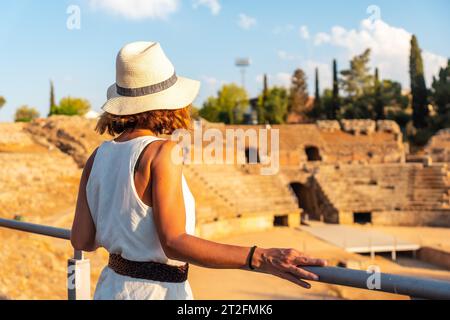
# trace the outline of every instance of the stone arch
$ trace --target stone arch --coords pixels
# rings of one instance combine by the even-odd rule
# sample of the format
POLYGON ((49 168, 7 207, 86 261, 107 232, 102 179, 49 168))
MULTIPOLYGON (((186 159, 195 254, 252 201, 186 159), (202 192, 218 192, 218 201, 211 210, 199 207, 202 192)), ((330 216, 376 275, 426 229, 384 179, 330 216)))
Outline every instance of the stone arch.
POLYGON ((322 156, 321 156, 319 148, 316 146, 310 145, 308 145, 304 147, 304 149, 307 159, 308 162, 318 162, 322 161, 322 156))
POLYGON ((256 148, 248 147, 245 149, 245 153, 246 163, 249 164, 256 164, 261 163, 259 155, 259 150, 256 148), (256 154, 256 158, 255 156, 256 154), (255 161, 256 159, 256 163, 255 161))

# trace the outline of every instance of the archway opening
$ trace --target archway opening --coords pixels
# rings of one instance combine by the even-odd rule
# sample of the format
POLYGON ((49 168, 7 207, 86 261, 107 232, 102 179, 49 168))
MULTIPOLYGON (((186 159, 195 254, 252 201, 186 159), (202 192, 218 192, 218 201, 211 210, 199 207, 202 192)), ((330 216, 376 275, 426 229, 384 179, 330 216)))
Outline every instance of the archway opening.
POLYGON ((246 148, 245 151, 246 163, 249 164, 259 164, 260 162, 259 154, 258 149, 254 148, 246 148))
POLYGON ((320 154, 319 148, 318 148, 315 146, 306 146, 305 149, 304 148, 307 157, 307 161, 310 162, 315 162, 322 161, 322 158, 320 154))
POLYGON ((275 216, 274 219, 273 225, 276 227, 288 227, 289 225, 289 219, 287 215, 283 215, 285 216, 275 216))
POLYGON ((318 209, 317 211, 316 198, 313 189, 304 184, 297 182, 292 182, 290 186, 297 199, 299 208, 303 209, 303 216, 304 220, 308 220, 308 218, 319 219, 317 215, 318 209))
POLYGON ((372 213, 370 212, 354 212, 353 215, 353 222, 356 224, 368 224, 372 223, 372 213))

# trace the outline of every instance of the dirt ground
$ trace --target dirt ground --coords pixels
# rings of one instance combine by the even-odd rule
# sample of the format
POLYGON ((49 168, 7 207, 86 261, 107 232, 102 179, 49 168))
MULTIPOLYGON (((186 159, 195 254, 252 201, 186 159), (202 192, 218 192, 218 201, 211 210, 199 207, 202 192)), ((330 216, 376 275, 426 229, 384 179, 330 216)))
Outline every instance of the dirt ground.
MULTIPOLYGON (((66 299, 66 263, 72 252, 68 241, 51 239, 4 229, 0 229, 0 238, 4 240, 0 243, 0 292, 10 299, 66 299)), ((196 299, 321 299, 409 299, 406 297, 313 282, 312 290, 306 290, 286 281, 272 276, 236 270, 213 270, 191 266, 189 279, 196 299)), ((409 261, 407 265, 401 261, 395 263, 384 257, 377 256, 373 262, 367 257, 348 253, 313 237, 304 232, 289 228, 275 228, 268 231, 223 238, 216 240, 225 243, 250 246, 254 244, 264 247, 293 247, 299 250, 303 250, 310 255, 328 259, 330 265, 335 265, 340 261, 360 261, 362 266, 378 265, 382 272, 450 280, 450 272, 418 261, 409 261)), ((93 294, 97 279, 107 260, 107 252, 100 250, 87 256, 91 262, 91 288, 93 294)), ((69 214, 62 225, 70 223, 69 214)), ((420 233, 420 228, 410 228, 420 233)))
MULTIPOLYGON (((225 271, 219 270, 212 270, 192 267, 190 280, 196 299, 409 299, 406 297, 319 283, 313 283, 312 290, 306 290, 281 279, 261 274, 230 270, 225 271)), ((340 261, 352 260, 361 262, 361 266, 378 265, 382 272, 434 278, 450 281, 450 272, 436 268, 431 268, 428 264, 416 261, 405 267, 402 262, 396 263, 382 256, 376 256, 375 261, 371 261, 370 257, 367 257, 349 253, 326 243, 304 232, 287 228, 276 228, 267 232, 249 234, 226 238, 220 240, 229 244, 246 245, 251 245, 255 244, 264 247, 293 247, 300 250, 304 250, 307 254, 318 257, 328 259, 330 265, 335 265, 340 261)), ((410 230, 410 232, 417 232, 420 230, 410 230)), ((447 237, 450 230, 447 230, 447 237)))
POLYGON ((374 229, 390 235, 399 237, 405 240, 417 243, 422 246, 426 246, 435 248, 450 252, 450 228, 440 228, 422 227, 418 228, 404 227, 387 227, 375 226, 374 229))

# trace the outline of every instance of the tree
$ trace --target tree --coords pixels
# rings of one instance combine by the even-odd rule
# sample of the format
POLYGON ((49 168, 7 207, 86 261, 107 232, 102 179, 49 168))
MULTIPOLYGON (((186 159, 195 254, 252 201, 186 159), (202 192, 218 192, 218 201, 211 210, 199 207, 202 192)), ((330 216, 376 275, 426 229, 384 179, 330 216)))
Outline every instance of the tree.
POLYGON ((311 113, 308 115, 312 118, 318 120, 326 120, 328 119, 333 120, 337 118, 333 118, 334 104, 334 100, 333 91, 330 89, 325 89, 320 99, 321 103, 316 106, 316 107, 312 109, 311 113))
POLYGON ((450 127, 450 59, 449 59, 445 68, 441 68, 438 77, 439 78, 433 77, 432 90, 432 99, 433 103, 436 107, 437 111, 437 118, 435 121, 435 129, 438 130, 450 127))
POLYGON ((371 51, 370 49, 366 49, 362 54, 355 57, 350 61, 350 68, 341 72, 342 77, 340 81, 341 88, 345 91, 346 95, 343 101, 343 118, 366 119, 371 119, 374 117, 373 112, 373 102, 374 76, 370 72, 369 64, 371 51))
POLYGON ((382 85, 379 78, 379 71, 377 67, 375 70, 375 77, 374 88, 375 86, 374 93, 374 100, 375 110, 376 120, 383 120, 385 119, 384 108, 384 103, 382 95, 382 85))
POLYGON ((190 113, 191 119, 195 120, 199 120, 199 110, 196 106, 192 105, 192 107, 190 109, 190 113))
POLYGON ((6 101, 6 99, 2 96, 0 96, 0 109, 5 105, 6 101))
POLYGON ((340 106, 339 87, 339 83, 337 67, 337 62, 335 58, 333 61, 333 83, 332 102, 330 118, 333 119, 337 119, 337 116, 339 112, 340 106))
POLYGON ((385 110, 388 108, 392 109, 405 110, 409 105, 409 97, 402 95, 402 85, 398 82, 389 79, 385 79, 380 82, 380 89, 381 93, 380 93, 383 105, 385 110))
POLYGON ((306 106, 308 101, 309 96, 308 92, 307 77, 302 69, 296 69, 292 77, 291 82, 290 93, 289 112, 295 113, 300 115, 305 114, 306 110, 306 106))
POLYGON ((49 112, 49 116, 55 114, 57 106, 55 102, 54 87, 53 81, 50 81, 50 103, 49 107, 50 111, 49 112))
POLYGON ((370 49, 366 49, 362 54, 355 57, 350 61, 350 69, 341 71, 341 74, 343 77, 341 81, 341 85, 342 89, 346 92, 348 97, 355 98, 360 97, 364 95, 371 90, 372 85, 373 81, 373 77, 370 73, 370 69, 368 65, 369 64, 371 51, 370 49))
POLYGON ((427 118, 429 114, 428 107, 428 101, 426 83, 425 85, 424 70, 422 56, 418 41, 414 34, 411 39, 410 66, 410 73, 411 91, 412 97, 413 119, 414 126, 417 128, 423 128, 427 126, 427 118))
POLYGON ((322 107, 321 99, 320 95, 319 78, 319 72, 317 67, 315 70, 315 91, 314 108, 317 109, 321 109, 322 107))
POLYGON ((411 119, 410 115, 407 111, 409 104, 409 97, 402 94, 402 85, 398 82, 386 79, 382 80, 380 78, 376 71, 375 73, 374 96, 373 100, 374 106, 374 117, 378 120, 388 119, 397 122, 406 135, 406 128, 411 119))
POLYGON ((29 107, 25 105, 20 107, 16 110, 15 117, 15 122, 29 122, 39 117, 40 115, 38 111, 34 108, 29 107))
POLYGON ((266 74, 264 74, 263 83, 263 90, 262 94, 258 100, 257 107, 258 119, 258 123, 262 124, 265 123, 266 115, 265 117, 266 108, 266 104, 268 97, 269 92, 268 83, 268 79, 266 74))
POLYGON ((264 106, 264 117, 261 123, 280 124, 285 123, 287 116, 288 112, 289 100, 289 96, 288 92, 285 88, 279 87, 274 87, 269 89, 268 88, 266 95, 264 93, 260 96, 258 101, 258 105, 264 106))
POLYGON ((54 108, 54 115, 67 115, 71 116, 75 115, 79 115, 83 116, 84 115, 90 110, 91 106, 88 100, 80 98, 73 98, 69 96, 61 99, 59 105, 54 108))
POLYGON ((244 114, 248 106, 248 100, 247 93, 244 88, 240 87, 235 84, 229 84, 223 86, 218 93, 218 97, 209 97, 200 111, 199 110, 200 116, 211 122, 223 122, 229 124, 238 124, 243 122, 244 114))
POLYGON ((199 110, 199 115, 203 118, 211 122, 221 122, 223 118, 222 113, 218 104, 218 99, 215 97, 210 96, 204 103, 202 109, 199 110))

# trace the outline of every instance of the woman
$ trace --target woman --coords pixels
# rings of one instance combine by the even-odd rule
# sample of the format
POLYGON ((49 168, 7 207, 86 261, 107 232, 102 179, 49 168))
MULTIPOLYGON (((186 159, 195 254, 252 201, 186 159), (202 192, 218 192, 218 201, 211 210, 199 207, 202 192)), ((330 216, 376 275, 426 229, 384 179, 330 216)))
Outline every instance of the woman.
POLYGON ((99 119, 96 130, 102 134, 107 131, 118 138, 102 144, 89 158, 82 175, 71 236, 71 243, 76 250, 93 251, 102 246, 110 253, 109 265, 101 273, 93 299, 194 299, 187 277, 189 263, 208 268, 249 270, 274 275, 307 288, 311 286, 303 280, 318 280, 317 276, 301 268, 301 266, 325 266, 325 261, 308 257, 292 249, 269 249, 244 247, 220 244, 195 237, 195 203, 182 172, 182 166, 172 159, 177 150, 175 143, 157 137, 189 126, 189 107, 199 92, 199 82, 177 76, 173 66, 167 58, 158 43, 138 42, 127 45, 119 52, 116 63, 116 83, 108 89, 108 99, 102 109, 106 112, 99 119))

